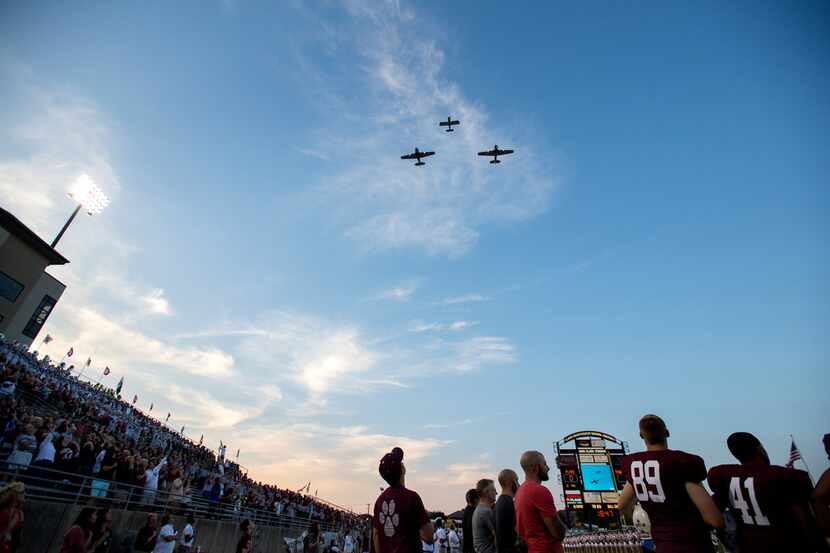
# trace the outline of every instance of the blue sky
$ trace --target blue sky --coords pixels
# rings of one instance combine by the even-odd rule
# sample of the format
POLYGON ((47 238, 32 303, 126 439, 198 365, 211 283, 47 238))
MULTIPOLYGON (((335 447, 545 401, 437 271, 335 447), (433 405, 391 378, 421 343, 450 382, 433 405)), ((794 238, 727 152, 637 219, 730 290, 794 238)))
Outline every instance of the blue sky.
POLYGON ((552 456, 551 442, 579 428, 607 431, 638 446, 635 421, 647 411, 664 415, 673 431, 672 446, 702 454, 709 465, 730 461, 724 438, 737 429, 759 434, 776 462, 784 462, 792 432, 815 474, 828 465, 819 443, 830 419, 828 364, 828 178, 830 174, 829 13, 822 3, 643 5, 540 3, 510 10, 504 3, 252 2, 238 1, 144 5, 37 3, 0 4, 0 194, 4 205, 49 239, 73 207, 64 194, 79 173, 88 172, 113 199, 108 211, 76 222, 58 247, 73 263, 52 272, 69 286, 45 330, 56 338, 46 351, 57 357, 69 347, 125 378, 125 392, 211 442, 223 439, 254 475, 297 489, 309 479, 323 497, 364 510, 377 491, 376 459, 393 445, 403 445, 410 463, 410 482, 434 508, 460 508, 464 491, 479 478, 517 464, 521 451, 534 447, 552 456), (496 168, 473 154, 495 143, 517 151, 496 168), (438 151, 422 168, 397 159, 415 146, 438 151), (436 127, 450 113, 463 122, 451 136, 436 127))

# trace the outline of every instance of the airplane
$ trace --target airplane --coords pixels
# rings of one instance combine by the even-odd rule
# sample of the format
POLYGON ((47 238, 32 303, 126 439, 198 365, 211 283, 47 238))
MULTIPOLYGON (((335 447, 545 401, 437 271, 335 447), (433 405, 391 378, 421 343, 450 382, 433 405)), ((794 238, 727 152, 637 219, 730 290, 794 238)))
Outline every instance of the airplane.
POLYGON ((455 120, 454 120, 450 117, 448 117, 446 121, 443 121, 439 122, 439 126, 444 126, 448 127, 446 131, 447 132, 453 132, 453 130, 452 126, 455 125, 459 125, 461 121, 455 120))
POLYGON ((421 152, 416 146, 414 153, 401 156, 401 159, 408 160, 415 159, 418 161, 414 164, 417 166, 422 166, 426 164, 422 160, 422 158, 434 155, 436 153, 431 151, 421 152))
POLYGON ((498 146, 499 145, 495 145, 493 150, 481 152, 477 152, 479 156, 491 156, 495 158, 489 162, 492 164, 497 164, 502 162, 497 157, 501 155, 506 155, 514 153, 514 150, 500 150, 498 146))
POLYGON ((591 483, 594 484, 599 484, 599 480, 598 479, 596 480, 591 480, 591 483))

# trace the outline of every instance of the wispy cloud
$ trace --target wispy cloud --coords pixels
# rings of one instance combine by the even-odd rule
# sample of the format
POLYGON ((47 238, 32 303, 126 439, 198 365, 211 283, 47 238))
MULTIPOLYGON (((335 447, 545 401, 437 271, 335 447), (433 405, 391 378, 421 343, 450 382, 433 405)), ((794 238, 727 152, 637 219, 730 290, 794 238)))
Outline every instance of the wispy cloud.
POLYGON ((409 323, 408 328, 409 332, 420 333, 434 331, 450 331, 457 332, 465 330, 477 325, 479 321, 474 321, 460 320, 445 324, 443 323, 428 323, 418 320, 414 320, 409 323))
POLYGON ((438 304, 451 305, 467 303, 471 303, 489 301, 491 298, 478 293, 463 294, 465 295, 447 297, 436 303, 438 304))
POLYGON ((409 301, 419 286, 416 282, 411 282, 409 283, 401 284, 382 291, 373 296, 374 300, 409 301))
POLYGON ((142 297, 141 300, 145 303, 147 312, 154 314, 171 315, 172 311, 168 299, 165 297, 163 289, 157 288, 142 297))
POLYGON ((329 162, 333 160, 330 155, 322 151, 316 149, 310 148, 297 148, 297 151, 307 156, 315 158, 324 161, 329 162))

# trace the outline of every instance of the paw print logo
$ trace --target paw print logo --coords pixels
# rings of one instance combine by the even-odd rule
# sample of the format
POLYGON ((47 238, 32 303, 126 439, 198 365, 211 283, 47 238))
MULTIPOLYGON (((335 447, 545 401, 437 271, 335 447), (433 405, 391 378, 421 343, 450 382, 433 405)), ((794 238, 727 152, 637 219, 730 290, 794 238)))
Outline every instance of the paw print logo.
POLYGON ((387 537, 391 537, 395 535, 395 529, 399 524, 399 515, 395 511, 395 500, 390 500, 389 502, 385 501, 382 503, 381 512, 379 515, 379 519, 384 529, 384 533, 387 537))

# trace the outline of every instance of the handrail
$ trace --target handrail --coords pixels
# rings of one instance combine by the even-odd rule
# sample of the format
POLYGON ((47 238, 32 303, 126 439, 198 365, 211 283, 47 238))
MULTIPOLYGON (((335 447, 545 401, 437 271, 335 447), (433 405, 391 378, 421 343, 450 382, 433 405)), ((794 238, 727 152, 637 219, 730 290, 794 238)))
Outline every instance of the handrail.
MULTIPOLYGON (((27 496, 41 500, 77 505, 91 502, 117 510, 144 511, 155 509, 192 514, 198 518, 211 518, 238 522, 248 518, 257 526, 275 526, 298 529, 306 529, 311 521, 310 517, 291 517, 268 510, 241 504, 232 504, 208 499, 197 493, 186 495, 173 494, 168 490, 153 490, 130 484, 100 478, 90 475, 66 472, 40 466, 26 466, 5 462, 5 467, 0 470, 0 479, 7 481, 20 481, 25 484, 27 496)), ((322 531, 338 531, 337 523, 318 520, 322 531)))

